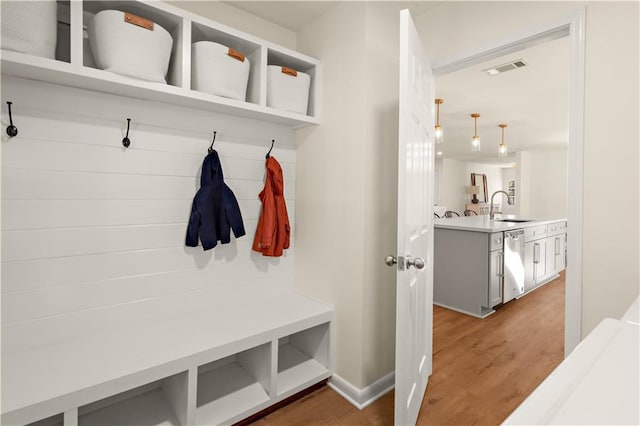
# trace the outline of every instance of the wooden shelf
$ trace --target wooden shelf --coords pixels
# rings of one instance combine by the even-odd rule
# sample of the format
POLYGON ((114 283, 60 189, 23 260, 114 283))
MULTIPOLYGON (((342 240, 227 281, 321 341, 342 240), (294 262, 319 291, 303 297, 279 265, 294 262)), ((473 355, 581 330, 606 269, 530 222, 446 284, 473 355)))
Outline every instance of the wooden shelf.
POLYGON ((69 46, 59 46, 65 60, 56 60, 5 50, 0 50, 2 74, 134 98, 171 104, 276 123, 295 128, 319 124, 318 115, 319 106, 316 94, 319 90, 319 64, 317 60, 172 6, 161 3, 130 0, 126 2, 103 1, 59 3, 59 19, 70 22, 64 30, 69 32, 59 40, 69 40, 69 46), (106 9, 132 11, 159 23, 171 32, 174 43, 171 64, 168 74, 168 84, 148 82, 85 66, 83 29, 86 17, 106 9), (215 41, 242 49, 247 52, 251 62, 251 71, 246 102, 203 93, 191 89, 191 42, 203 40, 215 41), (266 63, 273 63, 298 69, 312 76, 307 115, 266 107, 266 63))
POLYGON ((105 93, 171 104, 233 115, 281 124, 296 128, 320 123, 317 118, 289 112, 254 104, 221 97, 191 90, 182 89, 175 86, 137 80, 105 71, 15 52, 4 50, 0 52, 1 60, 2 74, 63 85, 105 93))

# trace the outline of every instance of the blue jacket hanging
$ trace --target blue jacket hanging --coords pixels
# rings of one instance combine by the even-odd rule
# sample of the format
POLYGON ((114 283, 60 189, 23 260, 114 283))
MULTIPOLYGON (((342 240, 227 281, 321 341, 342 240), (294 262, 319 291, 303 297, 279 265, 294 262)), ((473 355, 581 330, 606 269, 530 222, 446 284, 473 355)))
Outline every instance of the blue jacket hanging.
POLYGON ((246 235, 238 203, 231 189, 224 183, 222 169, 218 154, 214 149, 205 158, 202 166, 201 181, 201 186, 194 198, 186 235, 186 246, 197 247, 199 238, 205 251, 215 247, 219 241, 223 244, 230 242, 230 230, 232 229, 236 238, 246 235))

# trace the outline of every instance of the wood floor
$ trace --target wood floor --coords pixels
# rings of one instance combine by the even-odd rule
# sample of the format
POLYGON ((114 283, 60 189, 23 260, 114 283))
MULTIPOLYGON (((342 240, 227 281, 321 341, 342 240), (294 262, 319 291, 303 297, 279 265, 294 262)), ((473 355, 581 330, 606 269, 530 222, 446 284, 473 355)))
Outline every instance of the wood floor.
MULTIPOLYGON (((563 359, 565 280, 564 272, 559 278, 518 300, 510 302, 498 309, 496 313, 482 320, 434 306, 433 371, 421 409, 417 425, 498 425, 512 412, 563 359)), ((311 394, 254 422, 258 426, 291 425, 393 425, 393 391, 360 411, 326 386, 311 394)))

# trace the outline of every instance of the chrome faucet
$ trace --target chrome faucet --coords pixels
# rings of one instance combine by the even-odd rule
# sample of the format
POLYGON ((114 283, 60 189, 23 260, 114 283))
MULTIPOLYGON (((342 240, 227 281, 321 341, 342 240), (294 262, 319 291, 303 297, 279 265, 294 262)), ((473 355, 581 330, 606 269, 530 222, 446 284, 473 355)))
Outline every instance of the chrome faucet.
POLYGON ((495 194, 501 193, 507 196, 507 201, 509 205, 513 204, 512 198, 506 191, 502 190, 498 190, 493 193, 490 200, 490 213, 489 215, 491 220, 493 220, 495 215, 493 202, 495 194))

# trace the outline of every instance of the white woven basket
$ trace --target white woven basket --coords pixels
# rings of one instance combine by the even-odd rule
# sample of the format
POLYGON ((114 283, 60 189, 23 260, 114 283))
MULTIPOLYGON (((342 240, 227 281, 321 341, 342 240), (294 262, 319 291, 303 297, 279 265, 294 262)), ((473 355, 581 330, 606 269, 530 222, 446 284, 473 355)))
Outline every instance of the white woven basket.
POLYGON ((267 68, 267 106, 279 109, 303 114, 307 114, 310 83, 310 76, 304 73, 295 71, 295 76, 289 73, 294 70, 285 67, 269 65, 267 68))
POLYGON ((125 13, 117 10, 105 10, 97 13, 89 23, 87 30, 94 59, 98 68, 143 80, 166 83, 165 77, 168 69, 173 41, 171 35, 156 22, 151 29, 125 21, 125 13))
POLYGON ((250 62, 244 55, 218 43, 207 41, 200 41, 192 44, 192 89, 229 98, 245 101, 250 67, 250 62))
POLYGON ((55 59, 55 54, 57 38, 57 4, 55 0, 41 1, 9 1, 1 0, 0 4, 1 12, 1 48, 8 50, 31 54, 46 58, 55 59))

